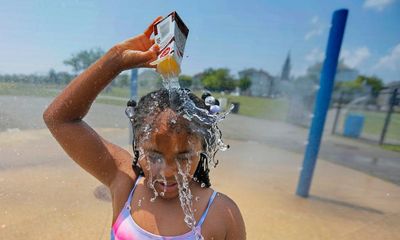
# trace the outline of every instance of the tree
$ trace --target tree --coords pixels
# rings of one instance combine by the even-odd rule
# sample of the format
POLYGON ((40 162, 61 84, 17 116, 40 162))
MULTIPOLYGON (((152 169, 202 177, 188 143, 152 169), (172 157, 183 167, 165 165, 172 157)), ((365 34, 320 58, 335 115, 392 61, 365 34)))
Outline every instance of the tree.
POLYGON ((54 69, 51 69, 48 74, 48 83, 52 83, 59 84, 58 79, 58 78, 57 74, 54 69))
POLYGON ((130 85, 130 81, 129 76, 128 74, 119 74, 113 82, 116 86, 121 87, 128 87, 130 85))
POLYGON ((190 88, 192 85, 192 77, 187 75, 180 75, 179 77, 179 81, 181 88, 190 88))
POLYGON ((378 95, 380 90, 382 90, 383 86, 383 81, 377 77, 373 76, 372 77, 363 75, 359 75, 355 80, 346 82, 340 82, 338 83, 336 88, 338 89, 342 89, 346 92, 350 92, 362 91, 364 86, 367 86, 371 88, 371 94, 375 97, 379 96, 378 95))
POLYGON ((246 91, 251 85, 251 81, 248 77, 244 77, 240 79, 239 78, 238 86, 241 90, 242 91, 246 91))
POLYGON ((70 73, 66 72, 58 72, 57 75, 57 81, 61 84, 68 84, 73 78, 73 77, 70 73))
POLYGON ((93 48, 95 49, 85 50, 81 51, 76 54, 72 54, 71 58, 64 60, 63 64, 71 66, 75 74, 79 73, 87 68, 101 57, 105 52, 100 48, 93 48))
POLYGON ((374 76, 370 77, 362 75, 359 75, 355 81, 359 83, 361 85, 365 85, 370 86, 372 91, 371 93, 376 97, 382 89, 383 87, 383 81, 377 77, 374 76))
POLYGON ((225 68, 215 69, 210 68, 205 70, 202 75, 201 80, 202 83, 205 88, 211 91, 231 91, 235 89, 235 82, 232 76, 230 75, 229 71, 230 70, 225 68))

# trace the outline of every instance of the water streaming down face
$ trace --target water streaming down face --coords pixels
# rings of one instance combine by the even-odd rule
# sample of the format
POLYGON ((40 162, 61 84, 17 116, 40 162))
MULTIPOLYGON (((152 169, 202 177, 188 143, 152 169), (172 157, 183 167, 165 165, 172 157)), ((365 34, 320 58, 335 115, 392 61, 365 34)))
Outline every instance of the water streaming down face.
MULTIPOLYGON (((186 169, 181 166, 178 160, 176 163, 178 167, 178 174, 175 175, 176 180, 178 184, 179 194, 179 198, 181 205, 183 211, 185 215, 184 220, 188 227, 195 233, 195 239, 200 240, 204 239, 200 232, 196 227, 196 222, 193 209, 193 196, 190 189, 189 184, 190 175, 188 166, 186 166, 186 169)), ((190 167, 191 163, 188 163, 189 167, 190 167)))
MULTIPOLYGON (((214 160, 215 153, 220 150, 224 151, 229 147, 222 142, 222 135, 217 125, 221 121, 225 118, 232 108, 230 108, 227 112, 218 114, 210 113, 205 106, 200 107, 198 102, 194 100, 192 95, 189 90, 180 88, 178 78, 175 77, 171 78, 163 78, 163 82, 165 89, 150 94, 151 101, 155 102, 144 110, 142 114, 146 115, 143 121, 137 116, 134 122, 134 132, 141 132, 136 138, 136 142, 139 147, 142 143, 150 139, 153 132, 158 132, 157 123, 157 115, 164 111, 163 109, 171 109, 176 113, 176 117, 169 119, 171 127, 182 121, 177 118, 184 117, 187 129, 190 129, 191 134, 200 137, 202 144, 202 149, 201 153, 206 157, 204 159, 207 170, 210 162, 214 167, 218 162, 214 160), (168 103, 163 102, 163 94, 167 94, 167 98, 168 103), (138 123, 145 122, 144 124, 138 123)), ((203 239, 200 233, 196 233, 196 222, 193 209, 193 197, 190 188, 190 183, 194 177, 190 173, 193 163, 188 156, 189 160, 184 164, 177 159, 175 161, 178 170, 174 176, 178 187, 179 200, 185 216, 184 220, 188 227, 194 231, 197 239, 203 239)), ((167 181, 164 171, 166 167, 165 162, 162 156, 154 156, 146 152, 143 148, 139 148, 140 155, 139 162, 146 161, 146 167, 148 187, 152 190, 154 194, 150 201, 155 201, 157 197, 164 197, 166 191, 167 181), (164 187, 163 191, 157 190, 155 186, 156 182, 162 182, 164 187)), ((194 153, 199 160, 200 152, 194 153)), ((202 187, 206 186, 205 182, 200 182, 202 187)), ((197 176, 193 179, 198 182, 197 176)), ((195 164, 197 168, 198 161, 195 164)))

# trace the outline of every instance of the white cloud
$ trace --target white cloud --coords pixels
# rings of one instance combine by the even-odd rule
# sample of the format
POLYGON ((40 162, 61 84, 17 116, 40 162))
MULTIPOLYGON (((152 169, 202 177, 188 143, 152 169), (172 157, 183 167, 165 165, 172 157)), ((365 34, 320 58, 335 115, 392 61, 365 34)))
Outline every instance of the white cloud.
POLYGON ((308 40, 315 36, 323 35, 321 34, 325 31, 325 27, 320 21, 318 16, 314 16, 311 20, 312 29, 308 32, 306 34, 304 37, 305 40, 308 40))
POLYGON ((394 2, 394 0, 365 0, 363 6, 366 8, 375 9, 373 10, 381 11, 388 6, 394 2))
POLYGON ((324 58, 324 53, 321 49, 317 47, 317 48, 312 49, 310 52, 305 55, 305 60, 306 60, 313 63, 317 62, 321 62, 324 58))
POLYGON ((392 71, 399 70, 400 68, 400 43, 393 48, 391 52, 390 52, 386 55, 380 58, 378 62, 374 67, 374 69, 378 69, 385 70, 383 69, 390 70, 394 70, 392 71))
POLYGON ((341 51, 340 57, 344 62, 347 65, 352 68, 356 68, 356 67, 360 66, 361 63, 370 57, 371 54, 368 48, 366 47, 362 47, 358 48, 353 51, 347 50, 345 49, 341 51))

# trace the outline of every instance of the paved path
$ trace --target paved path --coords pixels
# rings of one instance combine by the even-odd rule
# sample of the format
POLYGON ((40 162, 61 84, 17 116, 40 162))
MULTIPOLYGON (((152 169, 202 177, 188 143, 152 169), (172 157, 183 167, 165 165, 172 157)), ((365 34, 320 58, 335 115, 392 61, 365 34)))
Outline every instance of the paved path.
MULTIPOLYGON (((400 185, 400 153, 391 151, 384 150, 378 146, 369 144, 364 142, 339 136, 334 136, 330 135, 329 131, 325 131, 320 150, 319 157, 366 173, 394 183, 400 185)), ((224 135, 230 138, 246 141, 254 141, 263 143, 292 152, 303 154, 307 141, 308 133, 308 129, 299 127, 283 122, 276 122, 251 118, 237 115, 231 115, 224 122, 222 127, 224 135)))

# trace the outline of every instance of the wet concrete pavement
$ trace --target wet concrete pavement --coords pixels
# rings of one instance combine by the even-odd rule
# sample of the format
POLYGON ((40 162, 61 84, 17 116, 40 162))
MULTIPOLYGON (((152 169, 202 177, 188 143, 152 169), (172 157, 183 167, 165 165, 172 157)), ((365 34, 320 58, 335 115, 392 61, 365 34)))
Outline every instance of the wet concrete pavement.
MULTIPOLYGON (((211 176, 213 187, 234 199, 240 208, 245 219, 249 239, 399 239, 400 209, 400 186, 379 179, 370 175, 377 175, 382 179, 388 178, 398 184, 399 153, 387 151, 365 143, 330 135, 325 135, 311 190, 311 196, 307 200, 294 195, 302 160, 304 145, 308 131, 285 123, 265 121, 231 114, 222 125, 224 136, 232 147, 229 151, 218 154, 219 166, 211 171, 211 176)), ((44 127, 41 117, 44 109, 51 99, 47 98, 18 97, 0 96, 0 181, 0 239, 108 239, 111 220, 111 206, 106 193, 98 190, 104 189, 101 184, 71 161, 44 127)), ((107 139, 130 150, 128 143, 129 134, 123 106, 119 107, 108 105, 94 104, 86 120, 107 139)))
MULTIPOLYGON (((398 226, 400 222, 400 187, 358 171, 323 160, 318 162, 309 198, 305 199, 294 194, 298 178, 302 154, 277 148, 264 143, 227 139, 226 143, 232 145, 229 151, 218 153, 217 157, 220 161, 218 167, 211 170, 211 182, 214 189, 231 197, 238 205, 243 215, 246 225, 248 239, 291 239, 295 240, 326 239, 344 240, 357 239, 367 240, 372 239, 389 240, 398 239, 400 232, 398 226)), ((75 164, 62 150, 46 129, 0 133, 0 154, 1 158, 0 181, 0 239, 109 239, 111 220, 111 204, 107 197, 108 192, 99 193, 99 189, 105 189, 99 182, 75 164)), ((100 135, 109 140, 130 150, 130 146, 126 142, 128 129, 112 128, 96 128, 100 135)))

